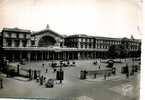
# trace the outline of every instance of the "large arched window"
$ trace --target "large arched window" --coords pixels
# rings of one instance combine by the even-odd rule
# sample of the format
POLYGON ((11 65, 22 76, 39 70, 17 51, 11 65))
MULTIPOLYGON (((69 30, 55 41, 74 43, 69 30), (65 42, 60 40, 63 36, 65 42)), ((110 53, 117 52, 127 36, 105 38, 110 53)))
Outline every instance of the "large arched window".
POLYGON ((39 41, 38 46, 41 47, 46 47, 55 45, 56 41, 53 37, 49 36, 43 36, 39 41))

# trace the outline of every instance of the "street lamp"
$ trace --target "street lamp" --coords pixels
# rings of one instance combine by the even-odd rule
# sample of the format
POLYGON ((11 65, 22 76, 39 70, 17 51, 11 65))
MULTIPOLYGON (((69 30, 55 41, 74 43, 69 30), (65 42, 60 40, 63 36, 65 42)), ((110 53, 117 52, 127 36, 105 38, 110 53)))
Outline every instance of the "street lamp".
MULTIPOLYGON (((60 80, 60 84, 62 84, 62 80, 63 80, 64 73, 62 69, 63 60, 62 62, 62 60, 58 63, 60 63, 59 66, 60 68, 58 72, 57 70, 57 79, 60 80)), ((58 49, 56 49, 55 52, 62 52, 58 49)), ((60 60, 60 56, 59 59, 57 60, 60 60)))

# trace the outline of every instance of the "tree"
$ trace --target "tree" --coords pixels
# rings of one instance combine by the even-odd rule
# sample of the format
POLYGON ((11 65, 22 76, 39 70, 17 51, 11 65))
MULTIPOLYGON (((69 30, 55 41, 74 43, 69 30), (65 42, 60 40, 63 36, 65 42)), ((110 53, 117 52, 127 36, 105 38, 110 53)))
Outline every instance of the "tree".
POLYGON ((139 46, 137 52, 137 56, 140 57, 141 57, 141 43, 139 43, 139 46))
POLYGON ((130 46, 129 42, 131 41, 127 38, 123 38, 121 41, 121 45, 120 43, 121 47, 121 57, 124 58, 129 57, 129 52, 130 46))
POLYGON ((124 58, 128 57, 128 52, 129 52, 127 48, 122 44, 119 45, 120 49, 120 55, 119 56, 120 58, 124 58))
POLYGON ((114 58, 118 58, 120 54, 120 50, 121 52, 119 45, 114 45, 110 46, 110 47, 108 51, 108 57, 114 59, 114 58))
POLYGON ((109 50, 108 51, 108 57, 113 59, 116 58, 126 58, 128 54, 128 50, 124 45, 120 44, 121 45, 114 45, 110 46, 109 50))

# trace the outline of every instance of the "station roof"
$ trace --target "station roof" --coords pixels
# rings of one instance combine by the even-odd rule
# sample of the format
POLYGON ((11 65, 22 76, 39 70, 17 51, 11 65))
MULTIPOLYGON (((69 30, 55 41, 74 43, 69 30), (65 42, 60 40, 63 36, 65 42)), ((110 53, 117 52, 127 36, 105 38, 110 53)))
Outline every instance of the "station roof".
POLYGON ((56 32, 55 32, 48 28, 42 30, 35 32, 34 32, 31 34, 32 36, 39 35, 43 33, 48 32, 55 34, 55 35, 60 37, 63 38, 65 38, 63 36, 56 32))
POLYGON ((14 28, 3 28, 2 32, 5 31, 14 32, 18 32, 29 33, 30 35, 31 31, 30 30, 22 29, 16 27, 14 28))
POLYGON ((114 38, 108 37, 94 36, 90 36, 83 34, 73 34, 75 35, 71 35, 64 38, 93 38, 99 40, 112 40, 121 41, 123 39, 127 39, 128 41, 141 42, 141 40, 139 39, 129 39, 125 37, 123 38, 114 38))

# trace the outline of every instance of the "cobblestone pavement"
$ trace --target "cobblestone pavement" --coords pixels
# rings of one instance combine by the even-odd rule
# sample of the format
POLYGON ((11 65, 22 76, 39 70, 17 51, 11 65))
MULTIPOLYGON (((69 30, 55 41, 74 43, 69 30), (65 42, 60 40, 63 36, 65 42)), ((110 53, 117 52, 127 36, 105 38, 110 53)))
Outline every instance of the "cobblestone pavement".
MULTIPOLYGON (((30 80, 32 81, 27 80, 27 78, 16 77, 12 78, 6 78, 5 75, 0 74, 2 78, 3 76, 4 84, 4 88, 0 89, 0 97, 4 97, 25 98, 50 98, 54 100, 57 100, 59 97, 59 100, 109 100, 137 100, 139 96, 139 79, 140 81, 139 73, 135 73, 135 75, 130 77, 129 79, 126 79, 125 75, 120 74, 121 68, 121 67, 125 65, 125 63, 118 63, 114 65, 117 69, 117 71, 116 76, 110 76, 108 80, 104 80, 102 75, 97 75, 96 79, 92 78, 92 76, 88 76, 86 80, 80 80, 80 71, 85 69, 86 70, 98 70, 98 66, 92 64, 94 60, 82 60, 80 61, 76 61, 76 66, 74 67, 69 67, 63 68, 64 72, 64 79, 63 84, 59 84, 59 82, 55 82, 54 88, 45 88, 45 85, 41 86, 36 80, 30 80)), ((51 69, 50 64, 51 62, 47 61, 43 61, 38 62, 34 62, 28 63, 25 65, 21 65, 21 68, 29 69, 30 68, 34 70, 34 69, 41 70, 41 74, 47 77, 47 79, 56 77, 56 73, 54 73, 52 67, 51 69), (48 70, 47 74, 46 71, 46 67, 48 70), (42 67, 42 64, 44 64, 44 67, 42 67)), ((106 65, 105 63, 100 63, 101 67, 101 69, 104 69, 106 65)), ((130 60, 126 61, 130 64, 132 64, 132 63, 130 60)), ((134 62, 134 64, 138 64, 138 62, 134 62)))

